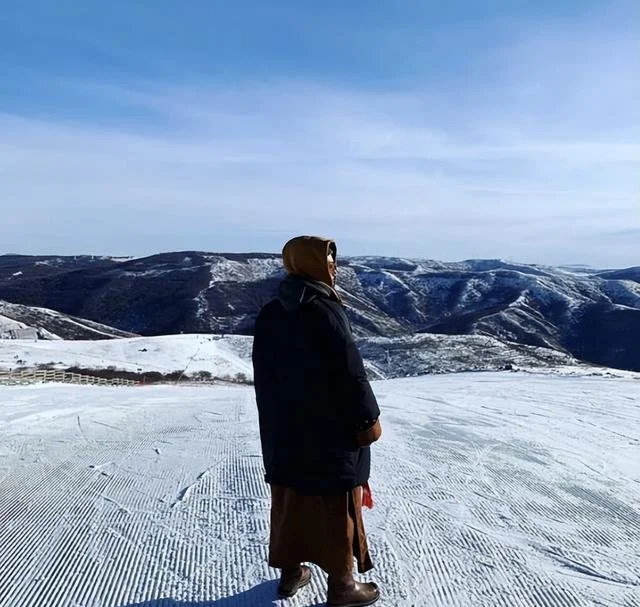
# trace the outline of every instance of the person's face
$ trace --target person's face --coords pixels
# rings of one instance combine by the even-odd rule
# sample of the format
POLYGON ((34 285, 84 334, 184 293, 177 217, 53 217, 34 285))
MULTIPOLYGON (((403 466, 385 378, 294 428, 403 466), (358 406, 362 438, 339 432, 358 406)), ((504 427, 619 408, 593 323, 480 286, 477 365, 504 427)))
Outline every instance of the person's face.
POLYGON ((328 263, 329 272, 332 282, 331 286, 335 288, 337 273, 337 266, 335 261, 332 255, 329 255, 327 259, 328 263))

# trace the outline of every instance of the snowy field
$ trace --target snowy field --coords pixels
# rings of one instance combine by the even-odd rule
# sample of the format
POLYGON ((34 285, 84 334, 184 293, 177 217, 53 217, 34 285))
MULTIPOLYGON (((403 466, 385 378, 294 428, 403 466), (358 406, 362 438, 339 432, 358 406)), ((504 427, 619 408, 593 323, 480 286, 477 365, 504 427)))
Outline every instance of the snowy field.
POLYGON ((0 368, 14 368, 20 366, 50 365, 59 368, 76 367, 104 369, 110 366, 123 370, 143 373, 153 371, 164 373, 183 371, 188 374, 204 371, 214 372, 219 377, 242 373, 252 378, 251 351, 252 339, 244 336, 228 336, 222 337, 200 334, 159 336, 104 340, 58 340, 54 341, 0 340, 0 368))
MULTIPOLYGON (((383 410, 384 439, 374 447, 372 485, 376 507, 364 515, 376 568, 371 575, 383 587, 385 607, 469 606, 506 607, 640 606, 640 380, 480 373, 377 382, 374 387, 383 410)), ((0 386, 0 603, 1 607, 202 607, 323 606, 325 578, 316 570, 313 584, 288 603, 275 601, 275 571, 266 567, 269 497, 263 481, 253 389, 241 386, 185 387, 169 386, 122 388, 79 386, 0 386)))

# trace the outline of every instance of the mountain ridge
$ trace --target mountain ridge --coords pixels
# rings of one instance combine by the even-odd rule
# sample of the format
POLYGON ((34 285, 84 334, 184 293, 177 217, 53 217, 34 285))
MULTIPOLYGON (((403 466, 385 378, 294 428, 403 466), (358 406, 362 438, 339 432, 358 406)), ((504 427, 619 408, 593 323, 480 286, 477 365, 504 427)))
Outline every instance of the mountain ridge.
POLYGON ((14 333, 31 336, 38 339, 56 340, 71 339, 103 340, 108 339, 134 337, 133 333, 124 331, 93 321, 68 315, 50 309, 0 301, 0 337, 14 333))
MULTIPOLYGON (((427 333, 485 335, 504 341, 557 350, 591 363, 640 371, 640 268, 573 270, 493 259, 450 262, 390 257, 361 256, 339 258, 339 288, 357 336, 398 338, 427 333)), ((49 308, 141 335, 188 333, 251 334, 257 310, 273 297, 284 273, 279 255, 264 253, 215 253, 192 251, 177 251, 136 258, 29 256, 0 256, 0 300, 49 308)))

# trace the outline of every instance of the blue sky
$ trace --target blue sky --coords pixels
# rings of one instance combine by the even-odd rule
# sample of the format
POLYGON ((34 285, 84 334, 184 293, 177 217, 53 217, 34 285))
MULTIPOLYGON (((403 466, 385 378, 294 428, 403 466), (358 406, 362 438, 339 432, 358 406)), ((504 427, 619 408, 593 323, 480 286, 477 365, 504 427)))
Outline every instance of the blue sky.
POLYGON ((335 236, 343 253, 393 255, 451 260, 496 257, 534 263, 584 263, 602 267, 640 265, 640 3, 634 1, 376 1, 258 1, 16 2, 9 0, 0 11, 0 208, 5 226, 0 253, 142 255, 166 250, 278 251, 291 234, 311 233, 335 236))

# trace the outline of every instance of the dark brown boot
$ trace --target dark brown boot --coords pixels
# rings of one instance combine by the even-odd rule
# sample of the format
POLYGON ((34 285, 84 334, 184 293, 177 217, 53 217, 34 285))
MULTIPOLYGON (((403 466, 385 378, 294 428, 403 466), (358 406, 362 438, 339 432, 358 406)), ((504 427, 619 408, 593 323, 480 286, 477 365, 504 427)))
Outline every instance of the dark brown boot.
POLYGON ((299 589, 309 584, 311 580, 311 571, 309 567, 302 565, 292 568, 282 569, 280 581, 278 588, 278 594, 279 598, 290 598, 294 596, 299 589))
POLYGON ((351 574, 341 576, 329 576, 328 587, 328 594, 327 607, 365 607, 376 603, 380 597, 380 592, 376 584, 372 583, 362 583, 356 582, 351 574))

